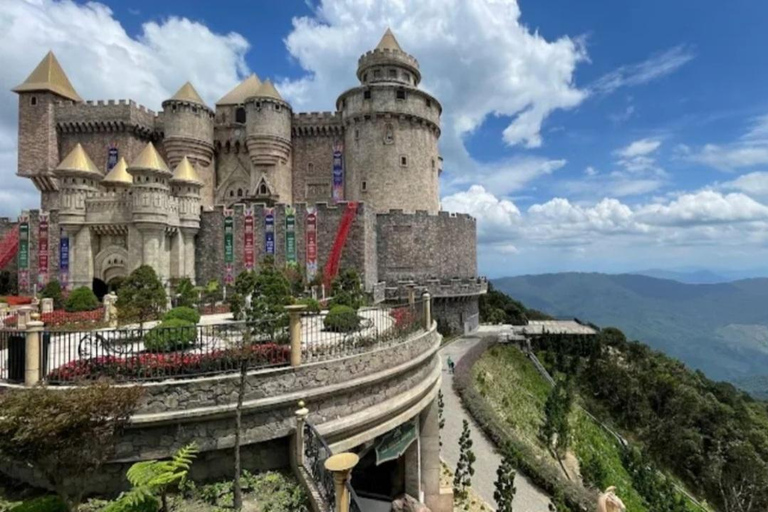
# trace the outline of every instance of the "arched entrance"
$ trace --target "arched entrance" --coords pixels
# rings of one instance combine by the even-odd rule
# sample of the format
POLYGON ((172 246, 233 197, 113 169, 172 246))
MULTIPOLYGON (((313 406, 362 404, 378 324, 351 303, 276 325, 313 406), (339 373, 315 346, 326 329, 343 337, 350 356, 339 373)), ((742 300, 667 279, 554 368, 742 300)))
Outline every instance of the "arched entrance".
POLYGON ((109 291, 108 286, 104 281, 98 278, 94 278, 92 281, 92 289, 97 298, 102 302, 103 298, 109 291))
POLYGON ((128 274, 127 270, 128 252, 124 247, 112 245, 107 247, 97 254, 95 261, 95 275, 103 282, 106 289, 105 293, 113 291, 118 287, 120 283, 128 274))

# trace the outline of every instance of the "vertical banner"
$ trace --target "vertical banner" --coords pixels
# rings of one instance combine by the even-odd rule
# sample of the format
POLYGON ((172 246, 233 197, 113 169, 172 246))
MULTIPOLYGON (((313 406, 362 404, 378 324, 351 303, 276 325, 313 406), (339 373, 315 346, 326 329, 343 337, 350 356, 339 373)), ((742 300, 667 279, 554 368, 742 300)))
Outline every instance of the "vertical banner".
POLYGON ((317 255, 317 213, 313 207, 307 207, 306 228, 306 267, 307 279, 310 281, 316 277, 318 268, 317 255))
POLYGON ((268 255, 274 255, 275 253, 274 212, 274 208, 264 208, 265 216, 265 253, 268 255))
POLYGON ((234 280, 234 211, 229 209, 224 209, 224 255, 226 272, 225 279, 225 284, 232 284, 234 280))
POLYGON ((69 246, 70 242, 66 232, 61 230, 59 246, 59 278, 62 289, 66 290, 68 283, 70 261, 69 260, 70 255, 69 250, 69 246))
POLYGON ((46 285, 48 281, 49 263, 49 214, 41 212, 39 216, 38 239, 38 284, 41 288, 46 285))
POLYGON ((344 180, 343 157, 343 143, 339 140, 335 140, 333 147, 333 173, 332 198, 334 203, 343 200, 344 196, 344 180))
POLYGON ((22 215, 19 220, 19 246, 18 253, 19 285, 20 291, 28 291, 30 287, 29 275, 29 237, 30 233, 29 228, 29 219, 27 215, 22 215))
POLYGON ((250 271, 254 269, 255 260, 254 245, 254 214, 252 209, 245 209, 244 228, 244 261, 245 269, 250 271))
POLYGON ((116 143, 111 143, 108 149, 108 154, 106 168, 107 173, 112 170, 113 167, 118 163, 119 155, 118 149, 116 143))
POLYGON ((297 259, 296 256, 295 222, 295 210, 291 207, 285 207, 285 240, 286 264, 296 264, 297 259))

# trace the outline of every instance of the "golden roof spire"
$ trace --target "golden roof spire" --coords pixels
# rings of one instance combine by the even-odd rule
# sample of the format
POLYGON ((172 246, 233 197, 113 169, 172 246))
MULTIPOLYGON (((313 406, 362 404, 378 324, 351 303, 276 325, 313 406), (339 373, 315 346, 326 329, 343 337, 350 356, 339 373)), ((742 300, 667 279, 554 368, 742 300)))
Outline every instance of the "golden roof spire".
POLYGON ((256 74, 252 74, 244 80, 219 100, 215 105, 235 105, 244 103, 247 98, 257 95, 262 83, 256 74))
POLYGON ((60 163, 55 170, 58 174, 84 174, 94 178, 101 178, 102 174, 87 154, 79 142, 74 148, 60 163))
POLYGON ((58 61, 51 50, 46 55, 24 82, 11 90, 16 93, 39 91, 49 91, 71 100, 79 102, 83 100, 74 89, 58 61))
POLYGON ((127 163, 124 157, 121 157, 117 164, 109 172, 101 182, 116 185, 127 185, 129 186, 133 184, 133 178, 127 171, 127 163))
POLYGON ((396 39, 390 28, 387 29, 379 43, 376 48, 378 50, 394 50, 403 51, 396 39))
POLYGON ((193 165, 185 155, 174 170, 172 181, 181 182, 188 184, 198 185, 202 186, 203 183, 193 165))
POLYGON ((256 96, 272 98, 277 100, 284 101, 277 90, 269 79, 268 79, 263 82, 258 91, 256 96))
POLYGON ((204 102, 190 82, 188 81, 170 98, 171 100, 184 101, 188 102, 197 103, 205 106, 204 102))
POLYGON ((171 174, 171 172, 153 144, 150 141, 141 152, 130 164, 127 169, 129 173, 133 170, 148 170, 162 173, 171 174))

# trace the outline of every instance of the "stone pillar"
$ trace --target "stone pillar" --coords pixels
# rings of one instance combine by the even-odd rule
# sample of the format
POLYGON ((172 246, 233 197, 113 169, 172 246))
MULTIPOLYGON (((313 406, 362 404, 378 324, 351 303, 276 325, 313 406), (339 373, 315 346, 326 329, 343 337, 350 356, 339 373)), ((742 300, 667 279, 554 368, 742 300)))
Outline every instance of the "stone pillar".
POLYGON ((301 365, 302 357, 302 335, 301 312, 308 306, 304 305, 290 305, 285 307, 285 308, 289 315, 289 327, 291 342, 291 366, 296 367, 301 365))
MULTIPOLYGON (((71 288, 76 288, 82 286, 91 287, 94 275, 94 266, 91 234, 89 227, 84 227, 76 233, 74 240, 74 255, 70 254, 70 258, 71 288)), ((72 243, 72 237, 69 242, 72 243)))
POLYGON ((33 308, 29 306, 24 306, 16 310, 17 318, 17 327, 20 331, 26 329, 28 324, 31 320, 31 315, 33 312, 33 308))
POLYGON ((428 332, 431 327, 432 323, 431 306, 431 295, 426 291, 423 295, 424 319, 425 324, 425 328, 428 332))
POLYGON ((41 357, 42 349, 41 344, 42 340, 43 322, 39 321, 39 314, 33 313, 32 318, 26 325, 25 367, 25 386, 34 386, 40 381, 41 375, 41 357))
POLYGON ((412 307, 415 303, 415 285, 413 284, 409 284, 405 286, 407 287, 408 302, 412 307))
POLYGON ((194 284, 196 281, 196 270, 195 247, 195 242, 196 230, 183 230, 184 260, 184 276, 189 278, 194 284))
POLYGON ((45 314, 46 313, 50 313, 54 311, 54 303, 52 298, 43 298, 41 302, 41 313, 45 314))
POLYGON ((405 484, 405 493, 413 497, 421 502, 423 499, 421 479, 422 480, 420 427, 418 417, 414 421, 417 433, 417 437, 406 450, 404 454, 405 484))
POLYGON ((336 501, 335 512, 349 512, 350 504, 350 496, 346 484, 350 478, 352 470, 359 461, 359 457, 353 453, 342 453, 331 456, 327 459, 324 464, 326 470, 333 473, 336 501))
POLYGON ((142 257, 142 264, 151 266, 155 269, 160 279, 164 282, 166 277, 163 272, 160 252, 163 248, 162 243, 163 243, 164 231, 162 227, 144 227, 141 229, 143 238, 142 257))
POLYGON ((185 276, 186 266, 185 259, 186 255, 185 244, 185 239, 181 230, 177 230, 170 238, 170 276, 173 278, 180 278, 185 276))
POLYGON ((441 496, 440 483, 440 474, 441 470, 438 407, 438 401, 436 397, 429 406, 422 411, 420 420, 420 444, 422 489, 424 493, 424 501, 428 508, 434 512, 450 512, 454 509, 452 495, 448 498, 441 496))
POLYGON ((296 421, 296 426, 294 447, 295 451, 294 455, 297 466, 301 467, 304 463, 305 455, 304 430, 307 416, 309 412, 305 405, 304 401, 298 401, 299 410, 295 411, 296 421))

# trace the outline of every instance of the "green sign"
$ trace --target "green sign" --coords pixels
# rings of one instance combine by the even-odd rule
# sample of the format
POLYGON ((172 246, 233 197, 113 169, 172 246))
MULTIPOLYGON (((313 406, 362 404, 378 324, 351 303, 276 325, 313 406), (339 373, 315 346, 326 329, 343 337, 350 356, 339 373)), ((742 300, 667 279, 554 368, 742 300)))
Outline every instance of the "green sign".
POLYGON ((296 250, 295 227, 295 214, 293 208, 287 206, 285 211, 286 215, 285 219, 286 225, 286 262, 289 264, 296 264, 296 250))
POLYGON ((411 444, 417 438, 417 434, 415 426, 413 422, 408 422, 385 434, 377 440, 375 447, 376 457, 376 466, 391 460, 395 460, 402 456, 411 444))
POLYGON ((29 222, 21 222, 19 225, 19 248, 18 265, 20 269, 29 269, 29 222))
POLYGON ((224 249, 225 263, 231 264, 234 263, 234 219, 231 214, 227 213, 224 220, 224 249))

